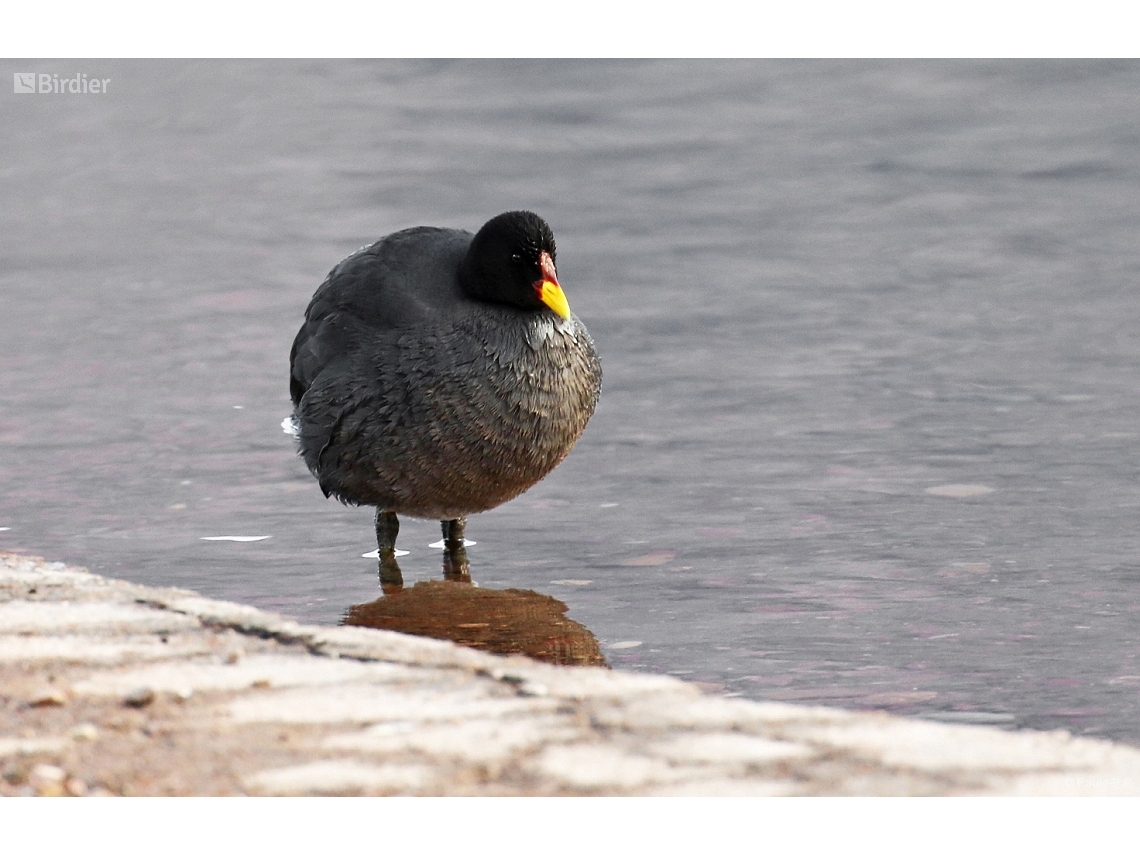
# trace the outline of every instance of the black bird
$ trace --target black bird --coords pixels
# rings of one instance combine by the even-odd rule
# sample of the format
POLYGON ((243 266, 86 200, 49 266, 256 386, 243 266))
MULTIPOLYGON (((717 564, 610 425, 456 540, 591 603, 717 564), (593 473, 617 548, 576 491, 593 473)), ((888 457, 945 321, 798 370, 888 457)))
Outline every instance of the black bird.
POLYGON ((463 538, 467 515, 496 507, 530 488, 566 457, 594 412, 601 386, 601 365, 586 327, 571 312, 557 278, 555 241, 549 225, 533 212, 513 211, 494 217, 475 234, 461 230, 421 226, 393 233, 349 256, 334 268, 314 294, 291 350, 292 429, 299 441, 299 452, 325 494, 350 504, 377 506, 376 527, 382 580, 400 582, 395 553, 399 514, 443 521, 446 573, 463 575, 468 570, 463 538))

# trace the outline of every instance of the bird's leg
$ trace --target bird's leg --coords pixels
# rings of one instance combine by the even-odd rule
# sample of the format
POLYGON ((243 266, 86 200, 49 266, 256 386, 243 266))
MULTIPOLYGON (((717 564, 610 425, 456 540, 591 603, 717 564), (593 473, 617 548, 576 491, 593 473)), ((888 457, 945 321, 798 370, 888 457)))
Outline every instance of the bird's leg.
POLYGON ((444 578, 453 581, 470 583, 470 567, 464 544, 465 518, 445 520, 441 523, 444 542, 444 555, 443 562, 444 578))
POLYGON ((449 520, 445 520, 441 523, 445 546, 450 549, 455 549, 462 548, 464 544, 464 538, 466 519, 464 518, 449 520))
POLYGON ((402 588, 403 584, 402 575, 395 556, 395 544, 399 529, 399 523, 396 513, 377 508, 375 524, 378 546, 380 583, 382 588, 402 588))

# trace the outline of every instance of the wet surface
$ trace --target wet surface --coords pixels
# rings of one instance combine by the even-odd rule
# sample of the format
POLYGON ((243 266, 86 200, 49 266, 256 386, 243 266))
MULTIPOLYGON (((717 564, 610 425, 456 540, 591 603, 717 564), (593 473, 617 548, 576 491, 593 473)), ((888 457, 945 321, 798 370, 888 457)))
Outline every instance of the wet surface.
POLYGON ((501 590, 478 588, 469 581, 427 580, 409 587, 384 585, 384 595, 372 602, 351 606, 344 620, 345 625, 371 627, 448 640, 476 649, 501 655, 525 655, 551 664, 605 666, 605 659, 593 634, 582 625, 565 617, 567 607, 564 602, 531 590, 513 589, 501 590))
MULTIPOLYGON (((576 450, 551 476, 517 500, 469 521, 470 561, 482 588, 528 588, 563 600, 615 667, 673 673, 753 698, 829 704, 1101 735, 1140 743, 1140 553, 1137 549, 1140 421, 1140 133, 1140 63, 129 63, 35 62, 35 71, 111 79, 107 95, 0 95, 1 209, 0 549, 18 548, 150 585, 177 585, 330 624, 378 596, 372 512, 326 502, 278 425, 288 412, 288 350, 310 295, 335 262, 384 233, 418 223, 474 228, 503 209, 533 207, 554 226, 566 296, 594 335, 606 371, 600 407, 576 450)), ((401 563, 407 586, 439 575, 438 522, 401 520, 401 563)))

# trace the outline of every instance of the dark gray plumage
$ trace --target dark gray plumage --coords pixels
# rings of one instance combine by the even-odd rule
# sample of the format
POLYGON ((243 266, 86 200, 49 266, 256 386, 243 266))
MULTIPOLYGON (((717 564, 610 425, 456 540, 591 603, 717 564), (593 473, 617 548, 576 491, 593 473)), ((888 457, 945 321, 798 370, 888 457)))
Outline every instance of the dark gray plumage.
POLYGON ((458 538, 467 514, 488 510, 520 494, 550 472, 567 455, 593 413, 600 392, 601 366, 587 330, 570 312, 556 280, 554 238, 544 220, 529 212, 509 212, 491 220, 477 233, 423 226, 394 233, 351 255, 333 269, 313 297, 291 352, 291 393, 300 453, 325 493, 351 504, 376 505, 381 557, 394 547, 395 532, 381 532, 381 515, 400 514, 458 522, 458 538))

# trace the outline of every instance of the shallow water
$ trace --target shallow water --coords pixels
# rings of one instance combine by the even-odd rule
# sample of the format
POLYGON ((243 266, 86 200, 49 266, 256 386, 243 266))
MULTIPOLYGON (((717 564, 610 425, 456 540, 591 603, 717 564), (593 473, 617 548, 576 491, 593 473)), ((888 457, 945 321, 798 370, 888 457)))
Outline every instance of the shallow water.
MULTIPOLYGON (((151 585, 179 585, 330 624, 378 596, 371 512, 326 501, 278 426, 288 411, 287 353, 310 295, 338 259, 390 230, 422 223, 475 228, 496 212, 526 206, 546 216, 559 240, 559 272, 572 306, 594 334, 606 373, 600 409, 568 461, 522 498, 469 521, 474 576, 484 587, 533 589, 562 599, 616 667, 677 674, 752 698, 828 704, 1103 735, 1140 743, 1140 472, 1140 131, 1140 62, 383 62, 3 62, 5 69, 110 78, 107 95, 0 95, 1 216, 0 549, 19 548, 151 585)), ((407 583, 439 576, 438 524, 404 520, 400 540, 407 583)))

